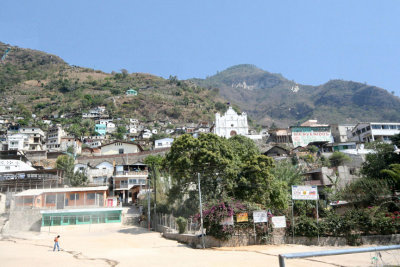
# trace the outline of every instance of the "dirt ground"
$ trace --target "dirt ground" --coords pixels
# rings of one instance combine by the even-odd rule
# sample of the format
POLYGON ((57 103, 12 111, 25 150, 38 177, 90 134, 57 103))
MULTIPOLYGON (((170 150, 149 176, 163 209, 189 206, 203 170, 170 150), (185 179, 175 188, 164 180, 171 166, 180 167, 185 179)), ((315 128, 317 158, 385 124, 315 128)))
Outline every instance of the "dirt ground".
MULTIPOLYGON (((53 252, 53 240, 56 233, 13 233, 8 236, 3 236, 0 242, 0 252, 1 266, 95 266, 197 266, 250 266, 279 266, 278 259, 278 254, 320 250, 341 249, 345 247, 324 247, 293 245, 267 245, 230 248, 194 249, 174 241, 162 238, 160 233, 149 232, 141 228, 131 227, 117 230, 98 232, 75 231, 61 234, 60 242, 61 252, 53 252)), ((393 251, 381 252, 380 256, 373 253, 367 253, 337 256, 321 257, 304 259, 286 260, 286 266, 302 266, 306 267, 317 266, 400 266, 400 251, 393 251), (373 257, 378 259, 377 265, 373 257)))

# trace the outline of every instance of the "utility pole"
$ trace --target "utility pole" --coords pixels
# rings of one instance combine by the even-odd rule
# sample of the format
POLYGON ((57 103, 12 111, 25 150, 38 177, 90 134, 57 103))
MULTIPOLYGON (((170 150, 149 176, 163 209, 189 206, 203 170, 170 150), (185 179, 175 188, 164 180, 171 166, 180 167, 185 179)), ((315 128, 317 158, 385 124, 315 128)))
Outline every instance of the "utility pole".
POLYGON ((148 179, 147 193, 148 199, 148 219, 147 217, 148 221, 148 230, 150 231, 151 226, 150 223, 150 218, 151 220, 150 216, 151 214, 150 207, 151 209, 150 204, 150 179, 148 179))
POLYGON ((199 207, 200 211, 201 227, 201 233, 203 249, 205 248, 204 231, 203 227, 203 223, 202 206, 202 199, 201 194, 200 177, 200 173, 198 173, 198 181, 199 197, 199 207))
POLYGON ((154 194, 154 210, 153 221, 154 221, 153 225, 154 229, 158 230, 157 229, 157 210, 156 212, 157 204, 157 200, 156 195, 157 197, 157 190, 156 192, 157 186, 157 179, 156 175, 157 171, 154 163, 152 167, 152 171, 154 194))

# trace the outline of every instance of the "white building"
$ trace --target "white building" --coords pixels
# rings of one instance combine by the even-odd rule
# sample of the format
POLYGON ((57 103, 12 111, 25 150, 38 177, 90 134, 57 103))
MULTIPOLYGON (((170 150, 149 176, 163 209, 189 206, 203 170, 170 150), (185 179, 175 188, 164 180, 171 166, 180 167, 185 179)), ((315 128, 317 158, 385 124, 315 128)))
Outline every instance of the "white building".
POLYGON ((164 139, 155 140, 154 147, 156 149, 160 148, 164 148, 171 147, 174 140, 173 138, 162 138, 164 139))
POLYGON ((48 150, 52 150, 59 151, 60 149, 61 142, 61 138, 65 136, 66 134, 61 125, 60 124, 56 124, 48 129, 47 135, 47 139, 46 146, 48 150))
POLYGON ((372 142, 377 140, 386 142, 390 144, 390 137, 400 133, 400 122, 396 123, 370 122, 365 123, 358 123, 354 128, 351 133, 350 140, 358 142, 372 142))
POLYGON ((27 136, 23 134, 13 134, 7 136, 8 150, 27 150, 28 148, 27 141, 27 136))
POLYGON ((247 114, 243 112, 240 116, 235 112, 231 106, 230 106, 226 112, 222 117, 220 113, 216 113, 215 118, 215 125, 213 131, 217 135, 222 137, 229 138, 236 135, 241 135, 248 136, 248 129, 247 114))
POLYGON ((335 142, 337 143, 341 143, 346 142, 349 140, 348 138, 351 133, 352 130, 355 126, 355 124, 331 124, 331 132, 335 142))
POLYGON ((115 141, 111 143, 106 145, 101 146, 101 155, 115 155, 120 154, 137 153, 142 151, 142 149, 138 144, 120 141, 115 141))

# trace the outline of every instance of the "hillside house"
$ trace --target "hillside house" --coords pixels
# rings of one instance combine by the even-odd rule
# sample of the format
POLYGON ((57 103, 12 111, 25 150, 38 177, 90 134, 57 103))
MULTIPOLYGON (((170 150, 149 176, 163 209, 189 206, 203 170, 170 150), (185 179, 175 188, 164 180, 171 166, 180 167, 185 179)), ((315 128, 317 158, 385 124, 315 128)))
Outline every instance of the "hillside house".
POLYGON ((164 139, 159 139, 154 141, 154 147, 155 149, 162 148, 166 148, 171 147, 174 140, 173 138, 162 138, 164 139))
POLYGON ((126 93, 127 96, 137 96, 138 92, 137 94, 137 91, 131 88, 127 90, 126 93))
POLYGON ((107 126, 104 124, 96 124, 95 127, 95 132, 100 135, 103 136, 105 136, 107 132, 107 126))
POLYGON ((135 203, 138 195, 141 190, 146 187, 148 176, 148 170, 147 165, 140 162, 136 162, 138 163, 131 164, 117 165, 115 169, 114 175, 112 176, 113 180, 113 188, 114 196, 118 196, 124 204, 130 202, 135 203))
POLYGON ((352 130, 355 126, 355 124, 331 124, 331 129, 332 135, 334 139, 334 142, 339 143, 343 143, 349 141, 349 137, 351 136, 351 132, 352 130))
POLYGON ((143 150, 139 144, 123 141, 115 141, 108 144, 101 146, 101 155, 115 155, 119 154, 136 153, 143 151, 143 150))
POLYGON ((61 125, 62 124, 57 124, 50 127, 49 128, 47 133, 47 137, 46 146, 47 150, 49 150, 60 151, 61 143, 61 138, 65 136, 66 136, 66 134, 61 125))

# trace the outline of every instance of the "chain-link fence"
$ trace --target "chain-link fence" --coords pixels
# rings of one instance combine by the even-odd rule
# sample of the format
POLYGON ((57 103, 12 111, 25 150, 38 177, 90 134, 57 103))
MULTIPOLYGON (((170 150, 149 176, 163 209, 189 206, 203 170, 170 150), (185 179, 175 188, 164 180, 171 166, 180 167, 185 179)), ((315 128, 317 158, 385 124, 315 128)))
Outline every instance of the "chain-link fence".
MULTIPOLYGON (((177 222, 177 218, 170 214, 165 214, 159 213, 161 214, 157 214, 158 225, 163 226, 168 228, 170 232, 174 232, 178 233, 179 231, 179 227, 177 222)), ((200 222, 197 221, 192 218, 188 218, 186 223, 185 233, 188 234, 200 235, 201 233, 201 227, 200 222)))

